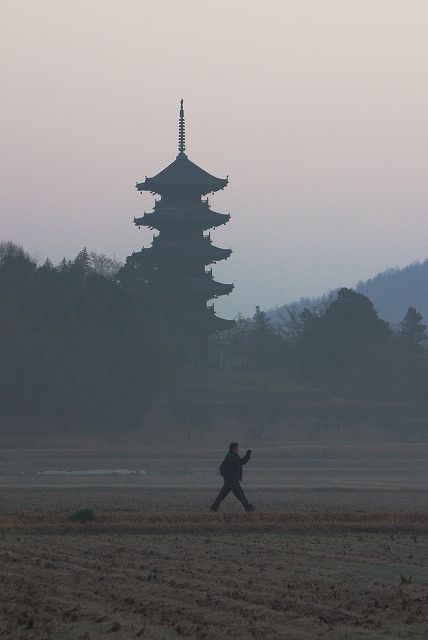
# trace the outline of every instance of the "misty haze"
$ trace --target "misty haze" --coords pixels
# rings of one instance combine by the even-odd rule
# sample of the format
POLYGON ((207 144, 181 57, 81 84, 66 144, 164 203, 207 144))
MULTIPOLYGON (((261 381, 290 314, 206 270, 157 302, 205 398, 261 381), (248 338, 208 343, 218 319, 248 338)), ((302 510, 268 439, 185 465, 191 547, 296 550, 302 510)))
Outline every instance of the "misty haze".
POLYGON ((417 0, 343 3, 338 0, 181 2, 17 0, 2 7, 0 76, 2 84, 0 287, 0 433, 1 637, 43 640, 209 639, 421 638, 427 636, 428 358, 427 143, 427 5, 417 0))

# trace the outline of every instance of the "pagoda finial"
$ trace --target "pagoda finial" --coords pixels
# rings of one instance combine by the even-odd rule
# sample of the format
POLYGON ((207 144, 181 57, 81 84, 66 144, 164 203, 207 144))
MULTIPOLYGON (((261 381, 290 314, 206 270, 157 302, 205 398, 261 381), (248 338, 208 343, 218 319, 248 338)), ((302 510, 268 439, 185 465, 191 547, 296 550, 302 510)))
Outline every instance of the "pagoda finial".
POLYGON ((179 142, 178 149, 180 154, 185 152, 185 123, 184 116, 183 99, 181 99, 181 104, 179 120, 179 142))

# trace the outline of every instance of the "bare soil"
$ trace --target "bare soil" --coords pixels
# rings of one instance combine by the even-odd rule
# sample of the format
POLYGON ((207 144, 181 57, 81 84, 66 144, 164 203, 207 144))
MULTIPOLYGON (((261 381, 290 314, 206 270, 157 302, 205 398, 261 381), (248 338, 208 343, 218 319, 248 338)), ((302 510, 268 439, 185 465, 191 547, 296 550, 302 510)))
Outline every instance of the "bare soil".
POLYGON ((297 444, 282 446, 268 443, 258 449, 245 469, 243 488, 258 510, 250 515, 229 495, 218 515, 207 510, 222 483, 217 470, 224 450, 192 445, 183 440, 175 449, 131 446, 110 450, 62 442, 36 450, 4 446, 0 454, 0 637, 10 639, 59 640, 86 640, 143 638, 157 640, 182 638, 224 640, 228 638, 271 640, 428 638, 428 443, 297 444), (121 469, 148 471, 148 475, 55 477, 42 475, 43 470, 121 469), (97 519, 93 524, 70 523, 69 517, 79 509, 93 509, 97 519))
POLYGON ((106 637, 121 638, 260 638, 424 638, 428 632, 427 536, 411 534, 306 533, 292 534, 151 534, 93 533, 90 529, 85 533, 20 534, 9 532, 2 537, 2 607, 1 636, 7 638, 43 638, 93 640, 106 637))
POLYGON ((0 520, 1 555, 0 574, 1 610, 0 637, 13 639, 98 640, 102 638, 198 639, 253 638, 265 639, 426 638, 428 633, 428 514, 422 506, 428 496, 424 491, 311 490, 285 491, 252 488, 252 497, 266 509, 246 515, 231 497, 218 515, 207 512, 206 507, 213 495, 212 489, 200 490, 122 486, 69 486, 3 487, 0 520), (76 508, 93 508, 98 520, 89 524, 70 523, 69 516, 76 508), (399 509, 410 502, 419 509, 399 509))

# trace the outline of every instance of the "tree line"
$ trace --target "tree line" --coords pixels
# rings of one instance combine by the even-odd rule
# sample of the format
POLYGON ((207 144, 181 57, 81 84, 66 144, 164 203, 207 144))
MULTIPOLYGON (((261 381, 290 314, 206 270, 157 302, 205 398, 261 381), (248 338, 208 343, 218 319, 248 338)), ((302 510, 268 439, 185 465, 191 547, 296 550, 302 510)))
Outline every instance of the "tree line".
MULTIPOLYGON (((64 259, 56 266, 48 259, 41 265, 21 247, 11 242, 0 242, 0 426, 3 432, 17 433, 20 429, 29 437, 37 438, 44 432, 116 434, 124 429, 139 428, 169 382, 180 378, 184 362, 188 365, 174 319, 175 303, 181 292, 166 285, 158 271, 149 265, 142 269, 130 262, 126 265, 83 249, 73 260, 64 259)), ((428 385, 427 328, 420 313, 411 306, 396 331, 380 318, 368 297, 343 287, 334 300, 327 299, 323 304, 301 310, 294 306, 287 307, 275 324, 258 306, 252 319, 238 316, 233 329, 212 335, 210 346, 210 366, 214 369, 285 376, 294 384, 323 390, 338 398, 357 400, 425 402, 428 385)), ((210 426, 214 416, 202 403, 169 390, 163 400, 164 408, 186 432, 191 432, 202 423, 210 426)), ((244 419, 255 433, 263 433, 276 403, 264 392, 259 398, 253 398, 250 412, 248 403, 235 398, 237 420, 244 419)))
POLYGON ((3 430, 12 432, 21 429, 34 434, 53 428, 78 433, 138 426, 144 413, 151 404, 169 371, 173 349, 167 325, 163 318, 147 305, 143 292, 121 283, 122 264, 103 255, 90 254, 84 249, 72 260, 63 259, 56 267, 48 258, 41 266, 21 247, 11 242, 1 242, 0 247, 0 418, 3 430))
POLYGON ((342 397, 416 400, 424 398, 428 389, 427 328, 421 314, 411 306, 396 331, 390 325, 379 317, 369 298, 348 288, 341 288, 334 300, 326 300, 324 304, 301 310, 292 305, 283 310, 279 317, 279 322, 273 323, 264 311, 257 307, 254 316, 250 319, 239 316, 233 329, 213 336, 211 343, 211 358, 214 365, 219 368, 261 372, 286 373, 296 380, 318 388, 323 388, 342 397))

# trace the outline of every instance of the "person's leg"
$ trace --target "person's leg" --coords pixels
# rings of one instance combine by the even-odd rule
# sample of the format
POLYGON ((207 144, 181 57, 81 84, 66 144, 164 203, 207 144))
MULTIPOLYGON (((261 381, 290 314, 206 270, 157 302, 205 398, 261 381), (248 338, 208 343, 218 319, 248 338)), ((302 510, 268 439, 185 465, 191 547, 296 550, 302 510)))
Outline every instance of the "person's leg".
POLYGON ((235 481, 231 483, 230 488, 235 496, 241 503, 246 511, 249 511, 255 508, 250 504, 247 499, 241 485, 240 485, 239 481, 235 481))
POLYGON ((230 483, 225 482, 223 486, 215 500, 210 508, 213 511, 218 511, 219 509, 220 504, 225 498, 229 493, 231 489, 230 483))

